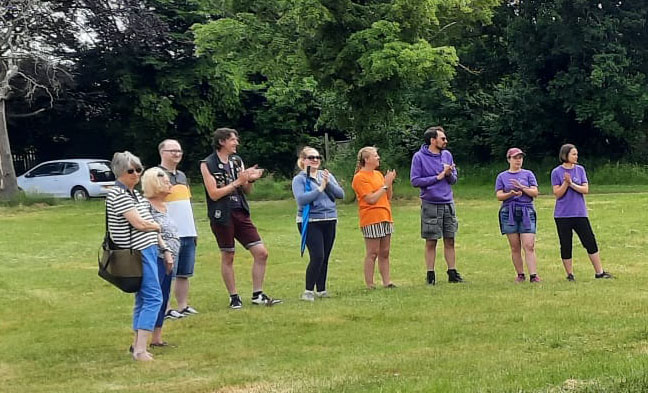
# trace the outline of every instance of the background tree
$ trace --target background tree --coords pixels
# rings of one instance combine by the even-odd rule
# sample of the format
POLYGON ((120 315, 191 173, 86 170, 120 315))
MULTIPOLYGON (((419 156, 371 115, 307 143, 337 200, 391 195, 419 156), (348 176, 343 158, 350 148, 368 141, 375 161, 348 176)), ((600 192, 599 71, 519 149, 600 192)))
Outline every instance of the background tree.
POLYGON ((310 91, 316 99, 318 127, 343 130, 355 138, 358 144, 390 143, 394 130, 409 122, 413 91, 429 83, 436 90, 447 94, 458 60, 455 49, 443 39, 446 26, 488 22, 498 1, 432 1, 379 1, 317 0, 279 1, 257 1, 220 2, 217 6, 207 1, 209 11, 217 12, 221 19, 194 26, 198 54, 212 58, 215 67, 227 73, 235 85, 262 93, 272 98, 279 89, 285 95, 299 97, 301 92, 310 91))
MULTIPOLYGON (((39 98, 39 94, 45 94, 51 106, 61 84, 61 74, 65 74, 64 67, 56 57, 57 52, 67 39, 65 29, 61 29, 63 20, 60 15, 65 11, 47 1, 27 0, 0 0, 0 199, 11 198, 18 191, 7 125, 6 102, 14 95, 20 95, 30 102, 39 98)), ((41 107, 35 110, 32 115, 42 111, 41 107)))

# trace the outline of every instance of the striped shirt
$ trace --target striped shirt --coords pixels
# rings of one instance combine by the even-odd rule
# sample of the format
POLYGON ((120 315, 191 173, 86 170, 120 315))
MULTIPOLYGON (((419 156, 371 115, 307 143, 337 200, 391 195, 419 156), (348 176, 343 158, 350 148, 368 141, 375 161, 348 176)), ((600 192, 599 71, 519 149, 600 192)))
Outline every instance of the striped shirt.
POLYGON ((116 246, 123 248, 132 248, 138 250, 142 250, 152 245, 157 244, 157 232, 143 232, 133 228, 124 216, 125 212, 136 209, 142 219, 149 221, 153 221, 149 208, 149 203, 141 196, 137 190, 134 190, 132 194, 125 188, 118 183, 111 189, 106 198, 106 204, 108 219, 108 229, 112 240, 116 246))

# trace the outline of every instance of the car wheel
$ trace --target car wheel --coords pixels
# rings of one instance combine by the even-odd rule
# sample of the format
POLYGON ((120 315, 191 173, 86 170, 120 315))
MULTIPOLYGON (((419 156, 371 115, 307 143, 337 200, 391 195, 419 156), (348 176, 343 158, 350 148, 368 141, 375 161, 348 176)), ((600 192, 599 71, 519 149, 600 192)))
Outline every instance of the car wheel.
POLYGON ((78 201, 84 200, 88 200, 89 199, 89 195, 86 189, 80 186, 77 186, 72 189, 71 194, 71 198, 78 201))

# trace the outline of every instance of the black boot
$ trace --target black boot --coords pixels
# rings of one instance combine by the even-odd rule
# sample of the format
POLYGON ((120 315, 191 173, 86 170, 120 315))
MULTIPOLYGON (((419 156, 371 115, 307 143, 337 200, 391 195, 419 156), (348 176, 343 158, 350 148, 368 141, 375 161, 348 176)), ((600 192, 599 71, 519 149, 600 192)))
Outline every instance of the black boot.
POLYGON ((427 284, 430 285, 435 285, 436 283, 435 271, 427 271, 427 284))
POLYGON ((464 281, 463 280, 461 276, 457 271, 456 269, 450 269, 447 271, 448 277, 448 281, 451 283, 461 283, 464 281))

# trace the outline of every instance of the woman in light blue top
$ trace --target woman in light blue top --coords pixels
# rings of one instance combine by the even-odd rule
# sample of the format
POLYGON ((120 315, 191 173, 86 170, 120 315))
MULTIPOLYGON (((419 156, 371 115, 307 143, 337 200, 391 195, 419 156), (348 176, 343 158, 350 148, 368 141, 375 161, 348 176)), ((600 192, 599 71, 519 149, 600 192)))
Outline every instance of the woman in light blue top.
POLYGON ((334 242, 336 233, 337 213, 335 199, 344 199, 344 191, 340 186, 333 175, 326 169, 322 170, 320 168, 322 158, 316 149, 307 146, 300 151, 297 166, 302 170, 293 178, 292 189, 298 206, 297 217, 297 226, 300 234, 302 230, 303 211, 305 206, 310 205, 310 211, 307 224, 306 243, 309 252, 310 260, 306 272, 306 281, 305 290, 300 298, 306 301, 314 301, 316 296, 315 289, 316 287, 318 297, 327 297, 326 284, 329 258, 334 242))

